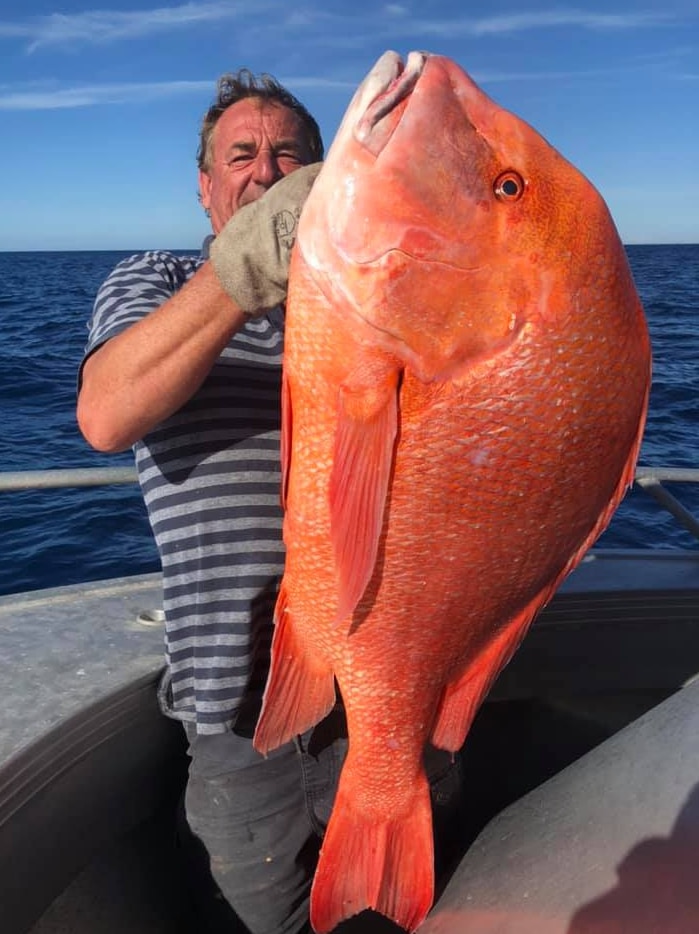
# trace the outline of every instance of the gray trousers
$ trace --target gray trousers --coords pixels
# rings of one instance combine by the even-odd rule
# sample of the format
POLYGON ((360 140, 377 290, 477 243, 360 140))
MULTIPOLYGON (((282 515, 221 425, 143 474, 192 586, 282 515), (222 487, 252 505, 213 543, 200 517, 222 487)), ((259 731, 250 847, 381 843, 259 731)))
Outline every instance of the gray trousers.
MULTIPOLYGON (((201 840, 208 854, 211 875, 240 922, 238 930, 258 934, 296 934, 310 930, 308 921, 310 889, 322 837, 331 811, 340 772, 348 746, 343 712, 337 708, 318 727, 262 758, 252 747, 251 735, 243 736, 233 732, 202 737, 188 730, 191 761, 185 799, 186 818, 192 832, 201 840)), ((425 760, 431 785, 439 872, 449 855, 458 823, 461 784, 458 760, 443 751, 430 750, 425 760)))

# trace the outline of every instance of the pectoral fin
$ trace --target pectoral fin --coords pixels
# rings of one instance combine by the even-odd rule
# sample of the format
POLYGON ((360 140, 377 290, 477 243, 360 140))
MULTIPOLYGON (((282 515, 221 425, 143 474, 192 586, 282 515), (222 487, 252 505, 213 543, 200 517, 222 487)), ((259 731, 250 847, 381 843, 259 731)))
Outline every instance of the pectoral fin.
POLYGON ((400 371, 394 367, 387 369, 384 363, 381 372, 363 372, 360 378, 341 386, 338 404, 338 416, 330 490, 331 535, 334 549, 339 588, 338 622, 353 612, 362 596, 372 575, 376 563, 392 469, 398 422, 398 392, 400 371))

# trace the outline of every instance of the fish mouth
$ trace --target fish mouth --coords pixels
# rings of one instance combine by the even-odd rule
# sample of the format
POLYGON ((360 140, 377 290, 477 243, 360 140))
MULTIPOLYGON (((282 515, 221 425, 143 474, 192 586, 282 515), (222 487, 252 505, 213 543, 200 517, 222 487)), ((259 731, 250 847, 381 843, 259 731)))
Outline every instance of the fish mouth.
POLYGON ((390 50, 383 54, 365 80, 361 90, 362 104, 367 100, 366 108, 354 128, 353 134, 356 141, 376 156, 380 154, 387 144, 400 121, 399 105, 411 95, 424 69, 429 53, 418 51, 409 52, 405 64, 400 55, 390 50))

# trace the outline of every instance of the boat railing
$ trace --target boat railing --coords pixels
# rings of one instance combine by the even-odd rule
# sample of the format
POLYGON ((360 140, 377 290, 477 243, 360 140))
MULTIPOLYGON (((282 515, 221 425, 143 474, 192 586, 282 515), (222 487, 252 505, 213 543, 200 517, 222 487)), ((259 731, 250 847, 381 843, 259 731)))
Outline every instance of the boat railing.
POLYGON ((130 484, 137 482, 136 467, 126 466, 122 467, 59 468, 55 469, 25 470, 0 472, 0 492, 12 492, 49 489, 87 487, 130 484))
MULTIPOLYGON (((7 492, 131 484, 137 482, 137 473, 133 466, 115 467, 63 468, 38 470, 0 471, 0 493, 7 492)), ((699 468, 639 466, 635 475, 635 486, 653 499, 676 519, 695 539, 699 540, 699 520, 666 488, 665 484, 699 484, 699 468)))
POLYGON ((699 483, 699 469, 642 466, 637 468, 635 476, 635 486, 651 497, 677 520, 695 539, 699 540, 699 520, 671 493, 665 488, 664 483, 699 483))

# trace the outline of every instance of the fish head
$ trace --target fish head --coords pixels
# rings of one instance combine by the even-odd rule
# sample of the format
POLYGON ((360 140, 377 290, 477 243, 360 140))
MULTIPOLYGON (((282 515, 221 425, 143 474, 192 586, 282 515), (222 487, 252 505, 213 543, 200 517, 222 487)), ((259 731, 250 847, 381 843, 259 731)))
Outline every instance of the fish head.
POLYGON ((623 252, 606 206, 590 182, 529 125, 491 100, 457 64, 443 56, 411 51, 405 62, 393 51, 382 56, 355 93, 303 212, 298 236, 299 250, 317 283, 333 305, 356 319, 357 331, 399 357, 424 379, 443 378, 510 345, 528 325, 556 312, 557 292, 570 309, 572 297, 594 273, 594 255, 614 240, 617 252, 623 252))

